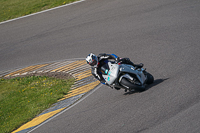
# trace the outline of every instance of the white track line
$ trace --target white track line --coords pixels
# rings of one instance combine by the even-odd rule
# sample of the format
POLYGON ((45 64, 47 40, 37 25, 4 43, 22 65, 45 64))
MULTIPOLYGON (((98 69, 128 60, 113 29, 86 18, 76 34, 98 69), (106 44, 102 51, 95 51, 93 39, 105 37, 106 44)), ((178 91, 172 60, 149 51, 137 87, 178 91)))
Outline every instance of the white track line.
POLYGON ((6 23, 20 19, 28 17, 42 13, 46 12, 60 8, 64 7, 75 4, 85 1, 86 0, 81 0, 79 1, 75 1, 75 2, 64 5, 53 8, 49 9, 39 12, 28 15, 20 17, 13 19, 1 22, 0 24, 2 24, 6 23))

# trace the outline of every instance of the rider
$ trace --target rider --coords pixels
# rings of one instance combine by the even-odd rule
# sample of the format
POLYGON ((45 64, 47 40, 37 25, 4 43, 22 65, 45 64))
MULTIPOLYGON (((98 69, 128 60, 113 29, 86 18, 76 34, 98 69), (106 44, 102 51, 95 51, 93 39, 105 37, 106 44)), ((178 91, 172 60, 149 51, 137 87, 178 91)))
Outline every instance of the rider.
MULTIPOLYGON (((97 56, 95 54, 91 53, 86 57, 87 64, 88 62, 89 66, 90 64, 92 68, 92 73, 95 78, 99 80, 102 84, 107 85, 108 85, 102 76, 101 67, 106 64, 108 63, 109 59, 114 59, 118 64, 120 61, 120 64, 127 64, 132 65, 138 67, 136 66, 142 67, 140 66, 144 64, 135 65, 135 64, 131 62, 129 58, 120 58, 114 54, 110 54, 102 53, 97 56)), ((115 89, 119 90, 120 88, 115 87, 115 89)))

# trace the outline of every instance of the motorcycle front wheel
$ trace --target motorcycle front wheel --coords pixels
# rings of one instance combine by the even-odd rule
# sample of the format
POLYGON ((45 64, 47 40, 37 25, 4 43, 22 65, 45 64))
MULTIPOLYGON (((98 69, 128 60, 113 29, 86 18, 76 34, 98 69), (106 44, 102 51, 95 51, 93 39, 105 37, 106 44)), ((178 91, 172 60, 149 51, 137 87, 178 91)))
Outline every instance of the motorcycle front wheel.
POLYGON ((120 84, 129 88, 129 90, 133 89, 140 92, 145 91, 145 87, 137 85, 136 85, 133 83, 132 83, 128 80, 126 78, 122 78, 120 82, 120 84))

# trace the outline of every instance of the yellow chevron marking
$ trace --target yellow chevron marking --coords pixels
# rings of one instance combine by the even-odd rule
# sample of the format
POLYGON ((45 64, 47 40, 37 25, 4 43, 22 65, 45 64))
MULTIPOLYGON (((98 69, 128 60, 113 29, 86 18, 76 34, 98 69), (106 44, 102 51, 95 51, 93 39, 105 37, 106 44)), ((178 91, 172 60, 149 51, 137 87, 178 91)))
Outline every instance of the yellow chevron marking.
POLYGON ((83 79, 87 77, 92 76, 91 71, 92 70, 88 70, 86 71, 75 74, 74 73, 74 77, 75 77, 77 81, 83 79))
POLYGON ((61 67, 57 68, 51 71, 53 72, 62 70, 62 69, 67 67, 71 65, 77 64, 79 61, 75 61, 71 63, 61 67))
POLYGON ((76 68, 85 64, 87 62, 84 60, 80 61, 76 61, 67 65, 60 67, 56 69, 52 70, 52 72, 59 71, 64 71, 68 70, 68 71, 72 69, 76 68))
POLYGON ((5 77, 10 76, 12 76, 16 74, 21 74, 26 72, 30 72, 45 66, 49 64, 43 64, 41 65, 36 65, 27 67, 19 70, 11 73, 5 76, 5 77))
POLYGON ((87 74, 85 74, 77 77, 76 79, 77 81, 91 76, 93 75, 90 73, 87 74))
POLYGON ((63 98, 59 100, 57 101, 59 101, 72 97, 80 94, 85 93, 96 87, 100 82, 98 81, 93 82, 91 83, 80 87, 70 91, 69 94, 65 95, 64 98, 63 98))
POLYGON ((81 61, 80 61, 77 63, 73 65, 66 67, 68 68, 63 68, 62 71, 67 71, 77 68, 86 64, 86 62, 87 61, 83 60, 81 61))
POLYGON ((67 107, 63 108, 50 112, 39 116, 35 118, 29 122, 21 126, 21 127, 11 133, 15 133, 28 128, 38 125, 49 118, 58 113, 65 109, 67 107))
POLYGON ((88 71, 84 71, 79 73, 74 74, 75 77, 88 73, 91 73, 91 70, 86 70, 88 71))

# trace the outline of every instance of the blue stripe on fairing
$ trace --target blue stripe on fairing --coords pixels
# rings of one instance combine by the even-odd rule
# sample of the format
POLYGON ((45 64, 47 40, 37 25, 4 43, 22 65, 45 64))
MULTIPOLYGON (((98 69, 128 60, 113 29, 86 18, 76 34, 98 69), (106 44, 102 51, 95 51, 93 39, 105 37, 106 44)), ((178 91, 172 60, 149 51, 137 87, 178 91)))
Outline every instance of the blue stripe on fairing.
POLYGON ((118 56, 114 54, 110 54, 113 55, 116 59, 118 56))

